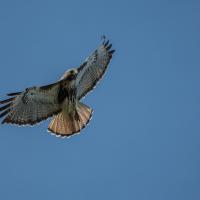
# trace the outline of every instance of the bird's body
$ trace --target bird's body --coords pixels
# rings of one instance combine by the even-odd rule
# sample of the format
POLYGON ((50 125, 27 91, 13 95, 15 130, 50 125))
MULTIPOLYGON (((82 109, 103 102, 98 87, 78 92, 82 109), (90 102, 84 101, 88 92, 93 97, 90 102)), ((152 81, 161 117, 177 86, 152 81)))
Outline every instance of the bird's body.
POLYGON ((41 121, 53 116, 53 118, 48 128, 49 131, 61 137, 68 137, 78 132, 87 125, 92 115, 92 109, 80 102, 81 98, 85 96, 88 92, 92 90, 97 83, 102 77, 105 72, 115 50, 110 50, 112 45, 109 45, 109 41, 102 44, 99 48, 92 53, 80 67, 71 69, 65 72, 61 79, 55 83, 40 87, 27 88, 26 91, 7 94, 12 97, 0 102, 3 105, 0 109, 0 117, 5 117, 2 123, 16 124, 21 125, 33 125, 41 121))

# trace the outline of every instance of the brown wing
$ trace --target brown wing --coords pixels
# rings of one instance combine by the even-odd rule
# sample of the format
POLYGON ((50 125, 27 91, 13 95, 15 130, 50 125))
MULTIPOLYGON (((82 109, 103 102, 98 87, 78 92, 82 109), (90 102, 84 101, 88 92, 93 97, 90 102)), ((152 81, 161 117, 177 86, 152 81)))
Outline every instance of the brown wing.
POLYGON ((57 83, 46 86, 29 88, 22 92, 8 94, 8 96, 12 96, 11 98, 1 101, 0 100, 0 104, 4 104, 0 109, 0 118, 5 116, 5 119, 1 122, 4 123, 9 123, 21 125, 32 125, 37 123, 48 118, 49 117, 60 112, 61 110, 60 105, 58 101, 58 95, 60 88, 60 82, 57 82, 57 83))
POLYGON ((100 79, 101 79, 105 72, 112 57, 112 54, 116 51, 114 50, 110 50, 112 46, 113 45, 108 43, 110 42, 108 40, 105 44, 105 42, 89 56, 86 60, 78 69, 78 74, 76 80, 77 94, 77 98, 80 99, 83 97, 90 91, 94 88, 100 79))

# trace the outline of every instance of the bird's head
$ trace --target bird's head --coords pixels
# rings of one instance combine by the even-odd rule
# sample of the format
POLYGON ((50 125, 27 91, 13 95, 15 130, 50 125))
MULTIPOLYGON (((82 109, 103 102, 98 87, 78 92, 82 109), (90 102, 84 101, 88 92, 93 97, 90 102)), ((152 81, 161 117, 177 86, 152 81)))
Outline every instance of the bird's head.
POLYGON ((78 70, 74 68, 71 69, 65 72, 61 79, 65 79, 69 81, 71 81, 75 80, 78 73, 78 70))

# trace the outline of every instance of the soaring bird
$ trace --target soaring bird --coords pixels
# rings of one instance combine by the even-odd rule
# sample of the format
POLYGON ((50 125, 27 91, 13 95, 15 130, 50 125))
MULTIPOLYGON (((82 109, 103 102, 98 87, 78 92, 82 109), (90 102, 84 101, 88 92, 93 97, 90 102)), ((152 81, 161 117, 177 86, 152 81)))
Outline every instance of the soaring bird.
POLYGON ((79 132, 87 125, 91 118, 93 110, 88 106, 79 101, 90 91, 93 90, 96 85, 103 76, 104 75, 110 61, 115 50, 112 49, 112 44, 104 39, 102 43, 78 68, 73 68, 65 72, 59 81, 52 84, 39 87, 34 87, 28 88, 21 92, 10 93, 8 94, 9 98, 5 100, 0 101, 1 106, 0 109, 0 118, 4 117, 2 124, 6 123, 9 124, 16 124, 20 126, 30 125, 34 125, 50 117, 53 117, 47 129, 54 134, 61 137, 69 137, 79 132))

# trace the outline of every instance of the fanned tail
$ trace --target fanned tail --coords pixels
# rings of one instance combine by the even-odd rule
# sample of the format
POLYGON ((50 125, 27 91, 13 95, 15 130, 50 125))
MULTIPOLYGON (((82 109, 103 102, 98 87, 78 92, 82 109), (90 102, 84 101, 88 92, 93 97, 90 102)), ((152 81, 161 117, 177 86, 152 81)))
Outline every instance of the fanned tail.
POLYGON ((80 132, 89 122, 92 116, 92 109, 80 102, 78 102, 74 112, 70 113, 69 113, 65 110, 64 110, 55 116, 50 123, 48 129, 51 132, 59 136, 64 137, 68 137, 75 134, 80 132))

